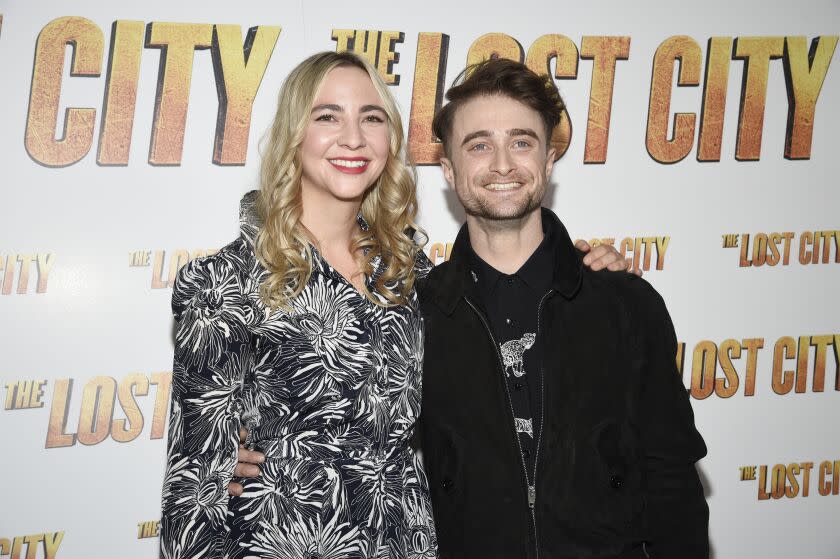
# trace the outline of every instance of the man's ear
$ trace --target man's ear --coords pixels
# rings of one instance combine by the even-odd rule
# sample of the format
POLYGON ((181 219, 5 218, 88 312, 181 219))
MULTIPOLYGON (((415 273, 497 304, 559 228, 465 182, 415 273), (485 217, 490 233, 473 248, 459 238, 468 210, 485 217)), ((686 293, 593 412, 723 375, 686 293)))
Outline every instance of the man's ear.
POLYGON ((446 157, 442 155, 439 160, 444 176, 449 185, 454 188, 455 184, 455 180, 453 167, 451 161, 446 157))
POLYGON ((550 178, 553 168, 555 160, 556 150, 552 147, 547 151, 545 173, 547 178, 550 178))

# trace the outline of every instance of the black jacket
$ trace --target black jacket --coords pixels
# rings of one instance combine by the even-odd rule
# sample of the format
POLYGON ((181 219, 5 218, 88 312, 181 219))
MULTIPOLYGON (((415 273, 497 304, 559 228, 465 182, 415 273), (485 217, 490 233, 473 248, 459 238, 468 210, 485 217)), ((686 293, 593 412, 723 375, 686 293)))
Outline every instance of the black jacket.
POLYGON ((422 302, 426 328, 421 441, 432 497, 441 558, 630 558, 691 559, 708 557, 708 509, 694 463, 707 452, 695 425, 688 397, 676 368, 676 337, 663 300, 646 281, 626 273, 594 272, 585 268, 563 225, 552 212, 543 209, 543 218, 555 221, 557 239, 553 289, 540 305, 539 332, 544 350, 542 418, 537 454, 536 481, 529 495, 498 349, 472 289, 467 260, 469 238, 465 226, 458 234, 450 260, 432 270, 423 287, 422 302))

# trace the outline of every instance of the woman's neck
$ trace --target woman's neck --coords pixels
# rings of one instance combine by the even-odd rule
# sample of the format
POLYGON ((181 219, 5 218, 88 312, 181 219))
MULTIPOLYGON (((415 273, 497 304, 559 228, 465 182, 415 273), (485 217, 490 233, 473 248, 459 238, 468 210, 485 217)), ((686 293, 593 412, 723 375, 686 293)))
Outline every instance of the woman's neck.
POLYGON ((353 235, 358 227, 357 218, 360 206, 360 201, 353 200, 349 201, 338 200, 330 196, 321 196, 317 193, 303 191, 302 196, 302 210, 301 222, 312 237, 313 244, 323 253, 331 253, 343 251, 349 252, 353 235))

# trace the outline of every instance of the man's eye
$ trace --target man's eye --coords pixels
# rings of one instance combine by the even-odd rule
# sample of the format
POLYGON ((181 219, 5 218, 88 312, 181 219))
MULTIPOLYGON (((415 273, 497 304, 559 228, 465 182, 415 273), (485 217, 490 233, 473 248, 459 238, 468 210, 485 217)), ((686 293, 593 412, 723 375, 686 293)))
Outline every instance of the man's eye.
POLYGON ((483 151, 490 148, 484 143, 479 143, 474 145, 469 149, 472 151, 483 151))
POLYGON ((524 140, 516 140, 514 143, 514 147, 519 148, 527 148, 531 146, 531 145, 528 141, 524 140))

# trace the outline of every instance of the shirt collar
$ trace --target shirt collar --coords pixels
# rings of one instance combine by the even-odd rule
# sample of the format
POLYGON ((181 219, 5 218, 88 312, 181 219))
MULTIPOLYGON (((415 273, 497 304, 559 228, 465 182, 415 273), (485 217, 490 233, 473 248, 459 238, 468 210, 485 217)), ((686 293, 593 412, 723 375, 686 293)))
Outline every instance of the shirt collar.
MULTIPOLYGON (((554 256, 556 249, 555 221, 548 219, 542 219, 543 237, 542 241, 521 267, 513 275, 517 276, 527 284, 529 288, 540 294, 547 292, 551 286, 554 267, 554 256)), ((469 253, 470 272, 474 283, 482 292, 491 293, 497 283, 502 277, 507 275, 494 268, 477 255, 470 244, 469 253)))

